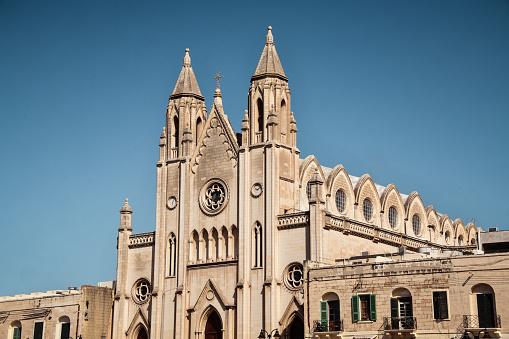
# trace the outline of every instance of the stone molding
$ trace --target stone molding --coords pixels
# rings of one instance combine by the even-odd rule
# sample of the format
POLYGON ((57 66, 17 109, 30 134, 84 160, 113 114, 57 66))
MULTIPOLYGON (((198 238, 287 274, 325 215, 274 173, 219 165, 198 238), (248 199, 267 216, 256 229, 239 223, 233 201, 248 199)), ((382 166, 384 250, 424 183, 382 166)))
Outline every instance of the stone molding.
POLYGON ((129 237, 129 243, 128 247, 131 248, 146 247, 155 245, 154 244, 155 232, 148 232, 146 233, 134 234, 129 237))
POLYGON ((292 213, 280 215, 278 217, 278 230, 293 229, 291 228, 309 227, 309 214, 308 210, 303 212, 292 213))

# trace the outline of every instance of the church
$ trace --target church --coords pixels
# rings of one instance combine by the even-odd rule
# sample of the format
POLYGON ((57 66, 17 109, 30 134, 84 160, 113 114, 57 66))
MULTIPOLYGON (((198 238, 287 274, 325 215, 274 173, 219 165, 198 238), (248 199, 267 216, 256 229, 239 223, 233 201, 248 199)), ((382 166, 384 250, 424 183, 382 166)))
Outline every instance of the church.
MULTIPOLYGON (((120 211, 116 288, 114 294, 111 334, 112 339, 181 338, 195 339, 272 338, 305 338, 319 332, 333 332, 335 337, 355 337, 359 322, 371 323, 368 333, 375 333, 381 325, 382 296, 378 296, 378 323, 376 318, 374 293, 370 292, 344 300, 341 307, 330 294, 320 272, 338 277, 339 268, 323 269, 337 265, 362 265, 379 260, 372 254, 395 253, 402 255, 431 256, 438 253, 457 253, 477 251, 476 227, 438 212, 431 205, 426 207, 417 192, 403 194, 392 184, 386 187, 376 184, 368 174, 357 177, 349 174, 341 164, 333 168, 321 166, 315 156, 299 157, 297 120, 292 111, 289 82, 275 47, 272 29, 269 25, 264 47, 250 83, 246 110, 237 134, 223 109, 221 89, 215 90, 212 108, 208 111, 193 70, 189 50, 185 50, 183 66, 166 108, 166 122, 159 139, 160 154, 157 169, 156 223, 154 232, 135 234, 131 219, 133 211, 126 200, 120 211), (352 326, 336 327, 327 325, 340 318, 350 318, 350 304, 354 315, 352 326), (356 262, 347 258, 363 257, 356 262)), ((340 276, 330 284, 344 285, 340 276)))

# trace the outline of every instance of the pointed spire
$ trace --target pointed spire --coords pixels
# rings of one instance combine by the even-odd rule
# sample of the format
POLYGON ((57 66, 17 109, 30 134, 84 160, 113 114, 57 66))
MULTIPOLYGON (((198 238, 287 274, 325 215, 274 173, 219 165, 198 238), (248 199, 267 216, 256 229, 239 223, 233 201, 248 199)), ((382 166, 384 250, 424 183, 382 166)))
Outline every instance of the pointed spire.
POLYGON ((125 202, 123 206, 119 212, 122 214, 126 213, 131 214, 133 212, 129 205, 128 200, 126 197, 125 202))
POLYGON ((194 72, 191 65, 191 59, 189 55, 189 50, 190 49, 186 48, 183 66, 173 92, 170 96, 170 99, 174 97, 180 97, 186 95, 196 97, 203 100, 194 72))
POLYGON ((260 77, 266 75, 274 75, 279 77, 284 80, 288 80, 284 73, 283 68, 276 51, 275 46, 273 42, 272 27, 268 25, 268 32, 266 38, 266 43, 262 52, 258 65, 254 74, 252 80, 260 77))

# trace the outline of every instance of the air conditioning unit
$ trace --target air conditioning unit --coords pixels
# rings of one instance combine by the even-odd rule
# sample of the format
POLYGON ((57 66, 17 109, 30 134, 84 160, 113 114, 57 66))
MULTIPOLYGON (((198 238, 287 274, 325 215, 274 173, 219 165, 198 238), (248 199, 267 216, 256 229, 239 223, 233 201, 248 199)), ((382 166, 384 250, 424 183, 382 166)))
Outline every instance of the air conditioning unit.
POLYGON ((406 248, 404 247, 399 247, 398 250, 398 254, 405 254, 406 252, 406 248))
POLYGON ((491 227, 493 228, 488 228, 488 232, 498 232, 499 230, 499 228, 497 227, 491 227))

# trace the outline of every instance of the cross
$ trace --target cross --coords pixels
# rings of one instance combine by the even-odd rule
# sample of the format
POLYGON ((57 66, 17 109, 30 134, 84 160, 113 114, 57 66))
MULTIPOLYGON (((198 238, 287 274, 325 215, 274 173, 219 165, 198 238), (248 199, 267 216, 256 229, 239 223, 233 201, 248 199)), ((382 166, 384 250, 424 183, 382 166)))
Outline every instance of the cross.
POLYGON ((221 73, 219 72, 220 71, 216 72, 216 76, 211 79, 216 80, 216 88, 220 89, 220 79, 224 78, 224 76, 219 74, 221 73))

